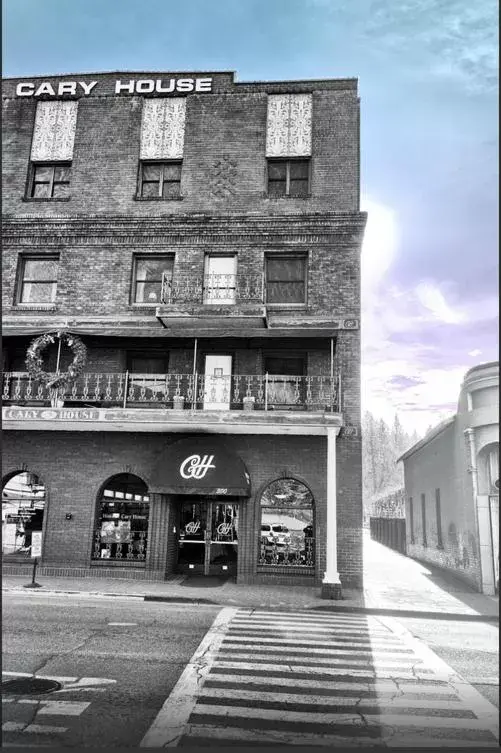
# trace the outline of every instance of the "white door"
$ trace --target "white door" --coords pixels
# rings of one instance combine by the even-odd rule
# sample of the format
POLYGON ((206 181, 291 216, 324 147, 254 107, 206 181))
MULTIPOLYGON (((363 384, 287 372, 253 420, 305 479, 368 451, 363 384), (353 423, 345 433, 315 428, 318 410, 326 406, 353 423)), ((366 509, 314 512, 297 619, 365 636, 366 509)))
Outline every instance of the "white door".
POLYGON ((207 355, 205 358, 205 376, 204 399, 204 409, 209 410, 230 410, 231 384, 232 356, 226 355, 207 355))
POLYGON ((204 287, 204 303, 211 304, 234 304, 236 297, 236 272, 237 260, 236 256, 206 256, 204 287))

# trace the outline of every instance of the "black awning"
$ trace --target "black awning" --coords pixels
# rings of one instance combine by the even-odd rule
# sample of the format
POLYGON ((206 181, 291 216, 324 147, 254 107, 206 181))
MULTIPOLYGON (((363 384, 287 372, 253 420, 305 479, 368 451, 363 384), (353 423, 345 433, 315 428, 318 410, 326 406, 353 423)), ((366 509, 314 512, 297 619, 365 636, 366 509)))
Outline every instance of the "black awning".
POLYGON ((242 460, 224 444, 220 437, 212 434, 181 439, 166 447, 157 461, 152 474, 149 489, 150 493, 250 496, 250 477, 242 460))

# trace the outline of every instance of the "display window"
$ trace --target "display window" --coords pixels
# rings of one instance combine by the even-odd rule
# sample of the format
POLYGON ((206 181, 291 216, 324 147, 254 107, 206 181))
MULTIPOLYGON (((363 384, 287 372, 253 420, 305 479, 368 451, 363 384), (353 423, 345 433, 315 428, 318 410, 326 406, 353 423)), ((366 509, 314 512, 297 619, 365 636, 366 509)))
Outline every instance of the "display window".
POLYGON ((2 489, 2 553, 4 561, 17 561, 41 557, 42 541, 42 531, 46 497, 45 488, 36 474, 28 472, 21 472, 9 479, 2 489))
POLYGON ((130 474, 120 474, 107 481, 98 498, 92 557, 95 560, 126 561, 144 562, 146 558, 150 499, 146 484, 139 478, 130 474))
POLYGON ((258 565, 312 569, 315 563, 314 514, 314 501, 310 490, 300 481, 290 478, 285 478, 274 481, 266 487, 261 496, 261 518, 259 538, 258 565))

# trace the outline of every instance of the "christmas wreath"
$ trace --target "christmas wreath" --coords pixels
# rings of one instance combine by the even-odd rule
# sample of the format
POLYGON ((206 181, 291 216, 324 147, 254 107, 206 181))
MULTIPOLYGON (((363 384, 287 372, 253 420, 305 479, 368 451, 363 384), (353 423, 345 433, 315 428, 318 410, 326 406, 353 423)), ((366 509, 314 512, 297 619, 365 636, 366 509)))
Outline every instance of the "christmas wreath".
POLYGON ((53 333, 47 333, 35 339, 31 342, 27 351, 26 360, 27 370, 33 379, 43 381, 51 391, 65 387, 81 374, 86 362, 87 350, 84 344, 76 335, 66 332, 53 333), (48 373, 43 370, 43 351, 50 345, 55 343, 56 339, 60 340, 61 344, 66 344, 73 352, 73 360, 65 373, 56 375, 48 373))

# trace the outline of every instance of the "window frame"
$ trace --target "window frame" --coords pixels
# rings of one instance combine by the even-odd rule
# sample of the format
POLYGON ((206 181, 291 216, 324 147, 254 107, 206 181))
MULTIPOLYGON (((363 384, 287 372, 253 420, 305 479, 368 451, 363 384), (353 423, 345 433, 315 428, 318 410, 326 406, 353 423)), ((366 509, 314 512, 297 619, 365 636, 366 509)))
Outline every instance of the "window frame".
POLYGON ((436 514, 437 536, 437 549, 444 549, 442 527, 441 499, 440 488, 435 488, 435 506, 436 514))
POLYGON ((142 201, 160 201, 179 200, 183 198, 181 194, 181 187, 183 159, 142 159, 139 161, 137 193, 135 198, 142 201), (145 181, 143 178, 143 168, 158 165, 161 169, 161 174, 158 183, 158 193, 154 196, 143 196, 143 185, 146 183, 157 183, 157 181, 145 181), (179 166, 179 180, 165 180, 165 167, 174 165, 179 166), (177 195, 165 197, 163 195, 163 188, 165 183, 171 183, 179 185, 179 191, 177 195))
POLYGON ((53 196, 54 185, 67 185, 69 190, 71 183, 72 160, 63 160, 61 161, 31 161, 30 164, 27 188, 25 199, 31 201, 69 201, 71 196, 53 196), (37 168, 51 168, 51 176, 49 181, 36 181, 36 176, 37 168), (68 180, 60 181, 55 180, 55 170, 62 167, 70 168, 70 175, 68 180), (35 185, 46 185, 48 184, 50 188, 50 196, 39 197, 34 195, 35 185))
POLYGON ((39 280, 31 279, 25 279, 25 273, 26 263, 32 261, 38 261, 42 262, 53 261, 59 266, 60 257, 59 254, 19 254, 16 290, 14 301, 16 306, 43 307, 56 306, 58 278, 57 273, 54 280, 50 279, 43 279, 39 280), (26 283, 45 284, 52 283, 53 287, 53 296, 50 301, 22 301, 24 286, 26 283))
POLYGON ((275 199, 307 199, 311 197, 311 186, 312 170, 311 163, 312 161, 310 156, 302 156, 298 157, 267 157, 266 190, 268 198, 275 199), (290 180, 291 164, 302 162, 307 163, 307 175, 306 179, 307 185, 307 189, 305 195, 290 195, 290 180), (270 165, 284 164, 286 171, 285 184, 286 182, 285 194, 275 195, 270 193, 270 165))
MULTIPOLYGON (((161 304, 162 282, 162 276, 158 281, 160 287, 159 292, 159 297, 156 302, 140 301, 136 301, 137 293, 137 286, 138 282, 146 282, 146 279, 138 279, 137 273, 138 269, 138 262, 147 259, 169 259, 172 263, 172 269, 171 282, 174 274, 175 253, 167 252, 165 253, 134 253, 132 259, 132 274, 130 296, 130 305, 134 306, 151 307, 155 307, 161 304)), ((157 282, 156 280, 151 280, 147 282, 157 282)))
MULTIPOLYGON (((307 252, 301 253, 275 253, 271 252, 265 254, 265 267, 264 274, 265 292, 264 290, 265 303, 267 307, 290 308, 305 308, 308 304, 308 279, 309 255, 307 252), (269 283, 268 274, 268 262, 273 260, 302 260, 304 265, 303 273, 304 293, 304 300, 301 302, 268 302, 268 287, 269 283)), ((278 282, 280 283, 292 281, 276 281, 274 280, 270 282, 278 282)), ((298 280, 293 282, 300 282, 298 280)))

